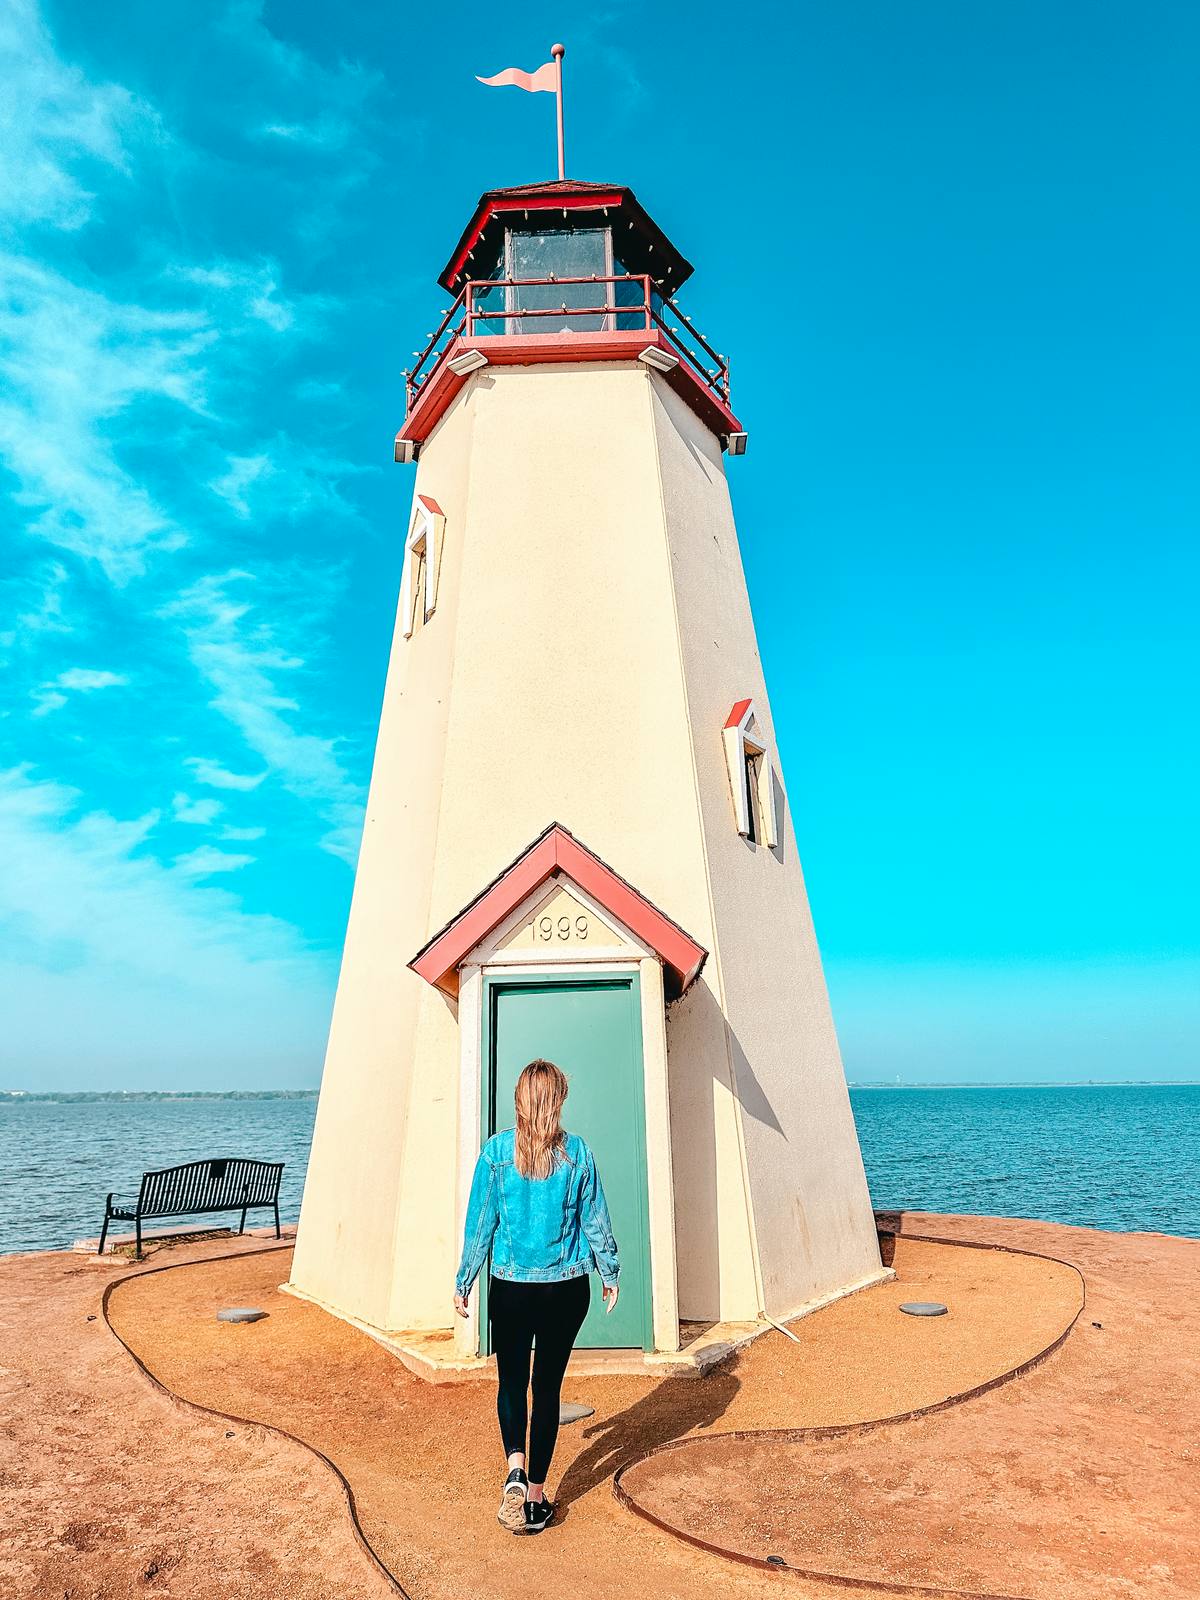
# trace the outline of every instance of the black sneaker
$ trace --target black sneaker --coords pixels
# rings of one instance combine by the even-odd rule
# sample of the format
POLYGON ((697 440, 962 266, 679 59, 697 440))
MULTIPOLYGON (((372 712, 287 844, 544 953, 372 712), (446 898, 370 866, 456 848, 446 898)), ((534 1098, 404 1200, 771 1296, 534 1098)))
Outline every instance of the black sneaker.
POLYGON ((525 1526, 523 1531, 527 1534, 539 1533, 553 1521, 557 1507, 547 1499, 535 1502, 526 1500, 524 1507, 525 1526))
POLYGON ((497 1519, 505 1528, 514 1533, 525 1532, 525 1509, 528 1484, 526 1473, 521 1468, 514 1468, 509 1473, 504 1484, 497 1519))

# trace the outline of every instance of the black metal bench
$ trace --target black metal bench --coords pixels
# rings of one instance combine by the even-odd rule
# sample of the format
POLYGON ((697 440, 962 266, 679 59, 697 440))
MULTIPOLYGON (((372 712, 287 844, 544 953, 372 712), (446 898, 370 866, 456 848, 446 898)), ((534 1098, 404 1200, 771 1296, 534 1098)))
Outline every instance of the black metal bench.
POLYGON ((97 1254, 103 1253, 110 1220, 134 1222, 137 1260, 142 1260, 142 1222, 148 1218, 194 1215, 240 1210, 239 1234, 243 1233, 248 1209, 273 1207, 276 1238, 280 1238, 279 1191, 284 1164, 250 1159, 221 1158, 188 1163, 143 1174, 137 1205, 132 1208, 113 1206, 114 1193, 108 1194, 97 1254))

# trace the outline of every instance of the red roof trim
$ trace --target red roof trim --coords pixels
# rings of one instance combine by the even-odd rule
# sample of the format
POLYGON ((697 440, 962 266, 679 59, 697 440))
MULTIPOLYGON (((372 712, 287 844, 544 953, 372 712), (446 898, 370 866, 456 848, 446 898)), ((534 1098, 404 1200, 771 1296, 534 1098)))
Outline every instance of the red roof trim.
POLYGON ((577 210, 613 209, 655 246, 664 265, 662 276, 671 278, 671 292, 675 293, 691 274, 692 268, 637 200, 632 190, 624 186, 566 180, 488 191, 483 194, 453 253, 436 281, 452 294, 467 266, 468 253, 475 248, 494 219, 502 213, 560 209, 577 210))
POLYGON ((558 870, 621 922, 663 961, 671 996, 684 992, 699 974, 708 953, 695 940, 559 824, 552 824, 524 853, 423 947, 408 964, 419 976, 449 995, 458 993, 458 967, 472 949, 558 870))
POLYGON ((516 210, 566 209, 571 210, 620 207, 625 191, 618 188, 578 188, 569 186, 553 193, 515 193, 502 191, 483 195, 467 229, 438 280, 441 285, 449 290, 463 270, 470 251, 474 249, 492 218, 498 213, 516 210))
POLYGON ((752 698, 746 698, 735 703, 724 725, 726 729, 737 727, 741 722, 752 703, 752 698))
MULTIPOLYGON (((660 329, 648 334, 644 330, 493 336, 470 341, 459 338, 447 345, 417 398, 396 440, 423 443, 468 380, 467 376, 456 374, 449 368, 449 359, 475 349, 482 351, 492 366, 634 361, 647 346, 656 346, 675 356, 679 353, 660 329)), ((662 377, 718 437, 743 431, 742 423, 683 358, 676 367, 662 377)))
POLYGON ((422 494, 418 494, 417 498, 426 509, 431 513, 438 516, 444 516, 442 509, 436 500, 429 496, 422 494))

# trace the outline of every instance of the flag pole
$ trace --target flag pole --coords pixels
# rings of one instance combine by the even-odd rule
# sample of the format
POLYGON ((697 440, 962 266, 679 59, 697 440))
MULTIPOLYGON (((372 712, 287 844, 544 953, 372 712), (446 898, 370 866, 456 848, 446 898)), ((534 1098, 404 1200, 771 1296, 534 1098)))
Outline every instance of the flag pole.
POLYGON ((555 42, 551 52, 556 64, 557 137, 558 169, 559 180, 565 180, 565 155, 564 132, 563 99, 563 57, 565 53, 565 45, 555 42))

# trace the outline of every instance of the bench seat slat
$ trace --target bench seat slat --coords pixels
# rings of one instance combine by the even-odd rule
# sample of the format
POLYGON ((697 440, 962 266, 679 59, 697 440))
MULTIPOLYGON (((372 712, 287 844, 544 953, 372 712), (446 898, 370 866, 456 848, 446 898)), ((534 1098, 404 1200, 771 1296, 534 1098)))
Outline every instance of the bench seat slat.
POLYGON ((243 1206, 273 1205, 277 1199, 283 1164, 239 1158, 197 1162, 145 1175, 137 1209, 144 1216, 237 1209, 243 1206))

